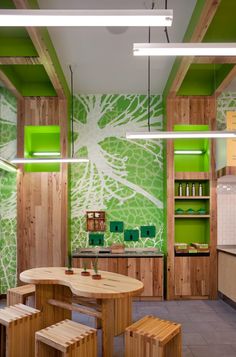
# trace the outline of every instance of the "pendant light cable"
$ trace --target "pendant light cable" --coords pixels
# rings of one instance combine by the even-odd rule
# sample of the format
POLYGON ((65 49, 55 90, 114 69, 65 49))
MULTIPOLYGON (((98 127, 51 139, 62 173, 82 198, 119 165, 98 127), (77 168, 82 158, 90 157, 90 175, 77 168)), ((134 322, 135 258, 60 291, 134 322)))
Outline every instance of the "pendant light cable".
MULTIPOLYGON (((150 87, 151 83, 150 76, 151 69, 150 56, 148 56, 148 79, 147 83, 148 89, 148 130, 150 133, 150 115, 151 109, 150 111, 151 101, 151 96, 150 91, 151 93, 150 87)), ((151 41, 151 29, 149 25, 148 30, 148 43, 152 42, 151 41)), ((153 10, 155 6, 155 4, 153 0, 151 9, 153 10)))
MULTIPOLYGON (((167 43, 170 43, 170 41, 167 27, 165 26, 164 32, 165 32, 167 43)), ((165 8, 167 11, 168 5, 167 1, 169 0, 165 0, 165 8)))
POLYGON ((73 76, 73 72, 72 67, 73 66, 69 65, 70 72, 71 76, 70 75, 71 93, 71 141, 72 155, 72 159, 74 156, 74 93, 73 76))

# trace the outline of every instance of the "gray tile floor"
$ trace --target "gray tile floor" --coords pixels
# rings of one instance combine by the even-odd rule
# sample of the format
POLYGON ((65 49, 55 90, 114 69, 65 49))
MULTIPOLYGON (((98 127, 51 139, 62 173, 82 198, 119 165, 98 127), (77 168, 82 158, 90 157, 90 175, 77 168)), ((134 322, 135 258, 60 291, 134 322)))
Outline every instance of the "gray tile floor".
MULTIPOLYGON (((146 315, 151 314, 158 317, 178 322, 182 324, 183 340, 183 357, 236 357, 236 311, 221 300, 213 301, 202 300, 198 301, 175 301, 153 302, 133 302, 133 317, 135 321, 146 315)), ((124 357, 124 345, 123 336, 115 337, 115 352, 114 357, 124 357)), ((73 320, 92 326, 94 325, 94 319, 86 316, 75 313, 73 316, 73 320)), ((5 301, 0 301, 0 307, 4 305, 5 301)), ((99 340, 101 334, 99 331, 99 340)), ((102 356, 100 351, 99 356, 102 356)))

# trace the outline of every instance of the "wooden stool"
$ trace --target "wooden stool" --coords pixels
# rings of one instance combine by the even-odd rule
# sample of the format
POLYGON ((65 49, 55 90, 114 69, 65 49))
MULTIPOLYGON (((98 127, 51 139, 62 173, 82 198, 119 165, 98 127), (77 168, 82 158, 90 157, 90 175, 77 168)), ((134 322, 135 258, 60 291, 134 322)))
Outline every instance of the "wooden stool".
POLYGON ((28 285, 24 285, 9 289, 8 288, 7 295, 7 306, 9 306, 14 305, 19 303, 29 305, 33 307, 34 305, 34 299, 33 299, 35 295, 35 285, 31 284, 26 284, 28 285), (30 297, 32 297, 31 301, 28 301, 29 296, 30 297))
POLYGON ((15 357, 30 357, 34 356, 35 350, 35 332, 41 328, 40 311, 27 306, 20 304, 18 304, 13 306, 7 307, 0 310, 0 356, 15 357))
POLYGON ((176 323, 164 320, 151 316, 145 316, 144 318, 136 322, 127 328, 125 334, 125 357, 143 357, 147 356, 152 357, 182 357, 181 325, 176 323))
POLYGON ((39 357, 58 356, 58 352, 55 351, 59 351, 62 353, 60 355, 64 357, 70 357, 74 356, 83 357, 87 356, 92 357, 97 357, 97 331, 94 329, 84 325, 75 322, 70 320, 65 320, 63 321, 39 331, 35 334, 36 340, 36 356, 39 357))

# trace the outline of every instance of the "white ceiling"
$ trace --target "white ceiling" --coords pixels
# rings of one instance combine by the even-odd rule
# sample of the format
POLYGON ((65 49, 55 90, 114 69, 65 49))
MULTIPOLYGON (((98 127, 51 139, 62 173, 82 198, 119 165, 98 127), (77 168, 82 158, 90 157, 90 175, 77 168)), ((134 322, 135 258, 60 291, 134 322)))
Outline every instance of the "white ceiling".
MULTIPOLYGON (((132 47, 134 42, 148 42, 148 28, 96 28, 50 28, 49 32, 69 85, 70 79, 69 65, 71 64, 74 72, 74 87, 75 93, 87 94, 108 93, 126 93, 147 94, 147 58, 143 57, 134 57, 132 54, 132 47)), ((50 9, 136 9, 151 8, 152 0, 45 0, 38 0, 41 9, 50 9)), ((168 30, 171 42, 181 42, 191 17, 196 1, 197 0, 168 0, 168 8, 173 9, 174 15, 173 26, 168 30)), ((151 58, 151 93, 162 93, 164 88, 171 68, 173 63, 173 58, 165 57, 161 58, 151 58)), ((151 28, 151 42, 166 42, 166 40, 163 28, 151 28)), ((156 0, 157 8, 164 8, 164 0, 156 0)))

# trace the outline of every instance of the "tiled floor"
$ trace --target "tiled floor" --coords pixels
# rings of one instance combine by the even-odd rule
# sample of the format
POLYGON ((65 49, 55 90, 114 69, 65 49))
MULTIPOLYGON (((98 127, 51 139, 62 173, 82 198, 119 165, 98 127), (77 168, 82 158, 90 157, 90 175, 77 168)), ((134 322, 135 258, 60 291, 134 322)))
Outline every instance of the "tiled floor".
MULTIPOLYGON (((133 317, 135 321, 148 314, 151 314, 158 317, 178 322, 182 324, 183 338, 183 357, 236 357, 236 311, 221 300, 213 301, 192 301, 136 302, 133 305, 133 317)), ((115 337, 115 352, 114 357, 123 357, 124 345, 122 336, 115 337)), ((74 314, 73 319, 82 323, 93 326, 94 322, 93 318, 88 317, 84 315, 74 314)), ((0 306, 5 303, 0 301, 0 306)), ((100 331, 99 336, 100 339, 100 331)))

